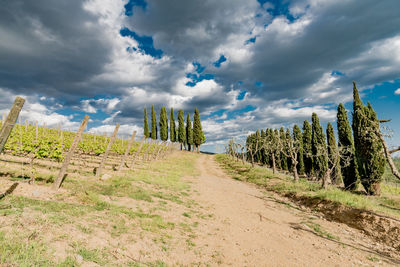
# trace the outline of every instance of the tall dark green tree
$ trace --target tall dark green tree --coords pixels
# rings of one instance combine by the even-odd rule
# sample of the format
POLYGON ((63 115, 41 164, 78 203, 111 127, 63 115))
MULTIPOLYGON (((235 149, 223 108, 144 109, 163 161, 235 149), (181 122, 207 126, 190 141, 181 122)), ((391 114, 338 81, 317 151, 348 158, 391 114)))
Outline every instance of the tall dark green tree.
POLYGON ((304 174, 305 171, 303 153, 303 138, 302 133, 300 129, 297 125, 294 125, 293 130, 293 136, 295 149, 297 152, 297 159, 298 163, 297 166, 297 170, 300 175, 304 174))
POLYGON ((193 124, 193 142, 196 148, 197 152, 199 152, 199 148, 202 143, 203 135, 200 117, 199 112, 197 108, 195 108, 193 124))
POLYGON ((173 108, 171 108, 170 113, 170 141, 172 142, 176 142, 176 130, 174 114, 173 108))
POLYGON ((160 129, 160 139, 163 141, 167 141, 168 139, 168 121, 166 109, 165 107, 161 107, 160 114, 160 119, 159 123, 160 129))
MULTIPOLYGON (((286 150, 286 154, 288 155, 290 155, 290 151, 289 149, 289 145, 292 144, 292 137, 289 129, 287 127, 286 132, 285 140, 286 144, 285 146, 286 150)), ((290 157, 287 157, 287 163, 288 169, 291 173, 292 169, 292 159, 290 157)), ((292 148, 290 148, 290 149, 294 149, 292 148)))
POLYGON ((191 121, 189 112, 187 115, 186 126, 186 136, 187 150, 190 152, 193 144, 193 130, 191 121))
POLYGON ((186 133, 185 126, 184 115, 183 110, 179 110, 178 115, 178 135, 177 135, 179 143, 181 144, 181 151, 183 148, 183 146, 186 142, 186 133))
POLYGON ((358 180, 358 171, 356 159, 355 155, 355 151, 353 139, 352 132, 348 119, 347 112, 343 104, 339 104, 338 109, 337 118, 338 140, 338 144, 340 159, 340 164, 342 175, 343 182, 346 190, 354 190, 357 188, 358 180))
POLYGON ((152 125, 151 128, 152 126, 151 134, 151 138, 155 140, 157 139, 157 124, 156 113, 154 109, 154 105, 152 105, 151 116, 151 121, 152 125))
POLYGON ((281 165, 282 164, 281 155, 280 149, 281 145, 278 146, 279 143, 280 145, 280 135, 278 130, 276 128, 273 133, 273 141, 275 145, 276 143, 275 156, 275 160, 276 168, 281 170, 282 169, 283 169, 281 165))
POLYGON ((285 131, 283 127, 281 127, 279 131, 280 137, 281 150, 282 152, 280 153, 281 165, 282 170, 288 171, 288 160, 284 152, 287 153, 287 147, 285 131))
POLYGON ((323 132, 322 126, 320 124, 319 119, 316 113, 312 113, 312 147, 313 163, 313 167, 314 173, 319 179, 323 178, 327 171, 328 166, 327 149, 325 140, 325 136, 323 132))
POLYGON ((385 167, 385 156, 383 150, 383 146, 377 134, 379 131, 379 123, 377 116, 369 102, 367 107, 363 105, 358 92, 355 81, 353 84, 353 131, 355 148, 355 152, 360 180, 367 193, 371 195, 380 195, 380 185, 385 167))
POLYGON ((304 167, 304 171, 307 176, 310 177, 313 175, 313 167, 312 146, 312 129, 310 124, 306 119, 303 124, 303 151, 304 167))
POLYGON ((262 164, 266 164, 266 150, 265 146, 266 142, 266 131, 265 133, 264 129, 261 129, 261 143, 260 141, 261 145, 260 154, 261 154, 260 156, 261 162, 262 164))
POLYGON ((151 137, 150 136, 149 128, 148 124, 147 111, 145 107, 144 110, 144 136, 147 138, 151 137))
POLYGON ((329 122, 327 128, 326 132, 327 136, 328 161, 328 166, 331 171, 332 169, 331 176, 332 182, 335 184, 340 184, 342 180, 340 165, 339 155, 334 132, 333 126, 329 122))

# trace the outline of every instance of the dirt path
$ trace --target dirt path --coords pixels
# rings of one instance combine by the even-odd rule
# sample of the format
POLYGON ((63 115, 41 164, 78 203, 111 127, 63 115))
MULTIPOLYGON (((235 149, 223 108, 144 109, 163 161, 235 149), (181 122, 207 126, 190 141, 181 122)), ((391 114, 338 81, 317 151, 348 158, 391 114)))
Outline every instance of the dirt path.
POLYGON ((196 201, 203 206, 207 207, 214 214, 213 218, 200 227, 196 242, 206 254, 212 253, 216 264, 236 266, 392 266, 399 266, 398 262, 374 251, 379 245, 375 244, 360 232, 345 225, 327 221, 317 214, 309 213, 275 194, 263 191, 250 184, 237 181, 230 178, 215 163, 212 156, 201 155, 197 163, 201 175, 194 180, 193 188, 197 191, 196 201))

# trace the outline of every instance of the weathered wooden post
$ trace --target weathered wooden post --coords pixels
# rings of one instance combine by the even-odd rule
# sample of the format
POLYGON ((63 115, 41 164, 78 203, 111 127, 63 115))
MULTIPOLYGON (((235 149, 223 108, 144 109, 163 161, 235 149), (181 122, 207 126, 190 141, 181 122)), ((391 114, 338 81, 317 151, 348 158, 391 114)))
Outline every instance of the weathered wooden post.
POLYGON ((86 114, 77 133, 75 136, 70 148, 63 162, 63 164, 56 180, 53 184, 53 189, 57 189, 60 188, 65 177, 69 163, 80 140, 82 136, 82 134, 84 130, 85 129, 90 117, 86 114))
POLYGON ((158 160, 159 158, 160 152, 162 151, 166 142, 162 142, 160 145, 160 147, 158 149, 157 153, 155 154, 155 158, 153 159, 158 160))
POLYGON ((153 142, 153 139, 150 138, 149 140, 147 149, 143 156, 143 162, 147 161, 149 156, 151 146, 153 142))
POLYGON ((118 168, 118 172, 120 172, 122 170, 123 166, 125 163, 127 158, 132 145, 134 141, 136 135, 136 131, 133 131, 131 138, 128 144, 128 146, 122 159, 120 164, 118 168))
POLYGON ((36 121, 36 134, 35 141, 38 142, 38 121, 36 121))
POLYGON ((2 126, 2 128, 0 132, 0 153, 2 152, 11 132, 16 122, 20 112, 24 104, 25 100, 24 98, 18 97, 15 100, 13 105, 7 117, 2 126))
POLYGON ((118 123, 115 128, 112 136, 108 144, 105 152, 101 161, 100 165, 97 170, 96 172, 96 176, 99 177, 100 177, 106 161, 112 146, 116 138, 117 133, 120 126, 120 124, 118 123))
POLYGON ((137 157, 140 156, 141 151, 144 144, 145 138, 147 137, 143 136, 141 140, 140 144, 137 151, 136 152, 132 160, 130 167, 130 169, 133 169, 134 164, 137 157))

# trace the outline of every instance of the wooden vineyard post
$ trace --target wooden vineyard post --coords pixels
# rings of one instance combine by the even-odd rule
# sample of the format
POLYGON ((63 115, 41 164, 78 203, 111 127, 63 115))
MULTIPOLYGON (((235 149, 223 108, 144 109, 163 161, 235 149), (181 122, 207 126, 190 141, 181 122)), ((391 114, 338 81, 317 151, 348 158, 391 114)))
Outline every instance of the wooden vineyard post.
POLYGON ((14 126, 16 122, 20 112, 24 104, 25 100, 24 98, 18 97, 15 100, 13 105, 7 117, 2 126, 0 133, 0 152, 2 152, 11 132, 12 132, 14 126))
POLYGON ((130 169, 133 169, 134 164, 137 157, 140 156, 141 151, 144 144, 145 138, 147 137, 143 136, 137 151, 136 152, 132 160, 130 167, 130 169))
POLYGON ((160 145, 160 146, 156 154, 155 155, 155 160, 158 160, 160 153, 163 149, 165 144, 165 142, 162 142, 160 145))
POLYGON ((53 188, 56 189, 60 188, 63 181, 65 177, 69 163, 80 140, 82 136, 82 134, 84 130, 85 129, 90 117, 86 114, 83 120, 77 133, 74 138, 70 148, 64 160, 61 168, 57 178, 53 185, 53 188))
POLYGON ((148 146, 146 151, 143 155, 143 162, 147 161, 149 152, 151 147, 152 141, 154 139, 150 139, 148 143, 148 146))
POLYGON ((114 142, 116 138, 117 133, 120 126, 119 122, 116 126, 112 136, 107 146, 106 150, 102 159, 100 165, 97 170, 96 172, 96 176, 99 177, 100 177, 106 161, 108 157, 108 155, 111 149, 112 145, 114 142))
POLYGON ((38 121, 36 121, 36 134, 35 141, 38 142, 38 121))
POLYGON ((120 172, 122 170, 123 166, 124 165, 129 154, 129 152, 134 141, 136 135, 136 131, 133 131, 130 141, 129 140, 128 146, 122 159, 120 164, 118 168, 118 172, 120 172))

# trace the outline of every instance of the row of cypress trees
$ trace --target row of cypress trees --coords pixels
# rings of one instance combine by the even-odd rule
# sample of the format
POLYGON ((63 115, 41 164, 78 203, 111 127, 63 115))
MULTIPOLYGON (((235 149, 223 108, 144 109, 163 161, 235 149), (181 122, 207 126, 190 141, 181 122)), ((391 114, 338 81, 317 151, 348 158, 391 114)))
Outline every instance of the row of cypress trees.
POLYGON ((194 111, 193 123, 191 122, 190 113, 187 114, 186 125, 185 123, 183 110, 178 110, 178 127, 176 128, 174 112, 173 108, 170 109, 169 126, 168 125, 168 120, 167 111, 165 107, 161 107, 159 119, 160 119, 158 126, 160 127, 158 130, 157 123, 157 119, 155 110, 153 104, 151 111, 151 131, 150 133, 146 107, 144 110, 144 136, 155 140, 159 137, 157 134, 159 130, 160 139, 163 141, 167 141, 169 136, 170 142, 179 142, 181 145, 181 150, 184 147, 189 151, 196 149, 198 151, 201 144, 205 143, 205 138, 204 134, 202 130, 201 122, 199 112, 196 107, 194 111))
POLYGON ((303 133, 297 125, 294 125, 292 134, 288 129, 281 127, 279 131, 275 129, 258 130, 247 137, 246 143, 247 151, 247 158, 254 162, 265 164, 275 169, 293 172, 296 180, 298 180, 298 174, 317 180, 322 181, 324 188, 330 180, 334 184, 343 184, 346 190, 356 190, 360 182, 368 195, 380 195, 380 186, 385 166, 385 157, 382 144, 378 136, 379 130, 379 123, 377 116, 369 102, 365 107, 361 101, 355 81, 353 87, 353 111, 352 128, 350 125, 346 110, 343 104, 339 104, 338 108, 337 117, 338 143, 336 140, 333 125, 328 123, 325 135, 317 114, 313 112, 311 125, 306 119, 303 124, 303 133))

